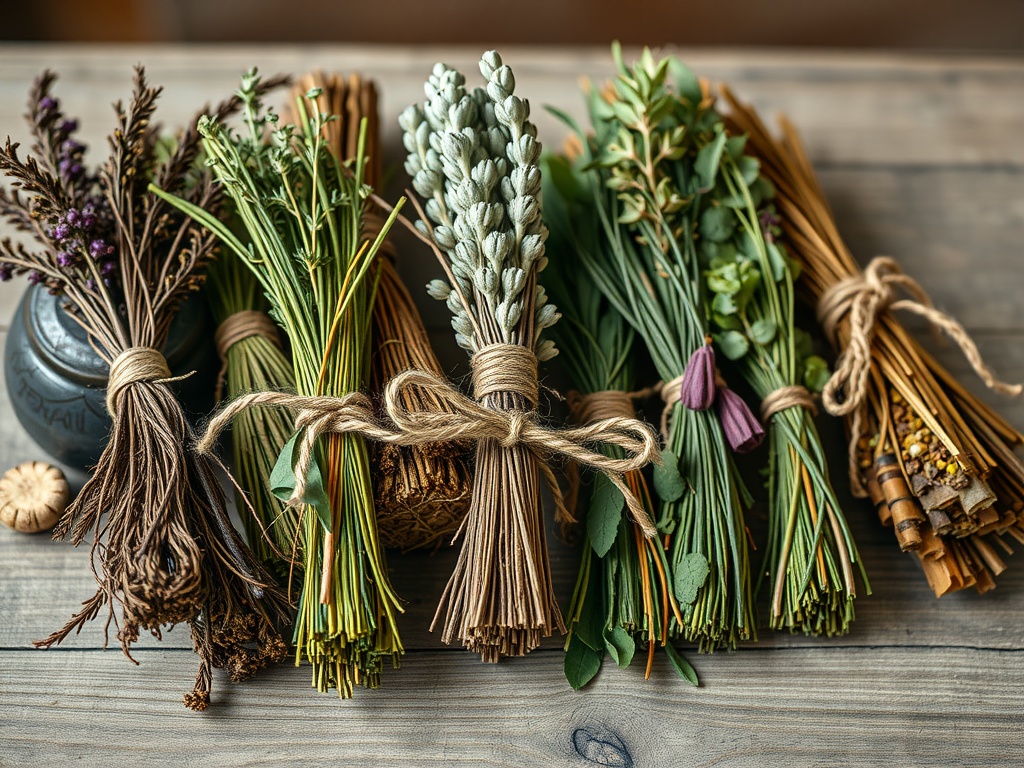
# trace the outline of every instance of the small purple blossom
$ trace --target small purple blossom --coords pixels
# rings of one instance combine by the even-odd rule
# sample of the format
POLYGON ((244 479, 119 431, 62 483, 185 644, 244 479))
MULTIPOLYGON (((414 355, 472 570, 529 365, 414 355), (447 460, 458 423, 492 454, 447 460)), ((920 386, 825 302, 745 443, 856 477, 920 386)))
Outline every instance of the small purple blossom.
POLYGON ((711 344, 705 344, 694 352, 689 360, 683 375, 680 398, 684 406, 691 410, 705 410, 711 407, 716 395, 715 376, 716 365, 714 352, 711 344))
POLYGON ((63 222, 70 226, 78 226, 81 221, 81 216, 78 210, 71 208, 65 214, 63 218, 63 222))
POLYGON ((59 127, 60 132, 66 135, 71 133, 78 129, 79 123, 77 119, 72 118, 68 119, 64 119, 61 123, 59 127))
POLYGON ((52 229, 52 237, 58 242, 63 242, 69 238, 71 233, 68 225, 64 223, 60 223, 52 229))
POLYGON ((765 435, 764 429, 743 399, 727 387, 719 385, 716 400, 717 411, 726 437, 733 451, 742 454, 752 451, 760 445, 765 435))
POLYGON ((106 242, 100 239, 96 239, 91 242, 89 248, 89 253, 93 258, 98 259, 104 256, 111 254, 113 250, 112 246, 108 246, 106 242))
POLYGON ((0 281, 5 282, 11 280, 13 276, 13 272, 10 266, 6 264, 0 264, 0 281))
POLYGON ((36 285, 43 282, 43 274, 36 270, 31 270, 28 275, 28 282, 33 285, 36 285))
POLYGON ((59 266, 64 267, 73 267, 77 260, 74 254, 66 251, 62 251, 57 254, 56 260, 59 266))
POLYGON ((54 110, 58 107, 58 101, 50 96, 45 96, 38 102, 39 109, 44 112, 54 110))
POLYGON ((107 261, 102 264, 100 271, 103 276, 108 276, 113 274, 117 270, 117 265, 112 261, 107 261))

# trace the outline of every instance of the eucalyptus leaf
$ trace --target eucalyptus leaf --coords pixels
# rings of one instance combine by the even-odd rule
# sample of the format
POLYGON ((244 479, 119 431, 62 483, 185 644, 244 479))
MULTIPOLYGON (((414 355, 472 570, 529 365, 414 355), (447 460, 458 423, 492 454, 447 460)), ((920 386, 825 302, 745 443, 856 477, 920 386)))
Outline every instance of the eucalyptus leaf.
POLYGON ((680 498, 686 490, 686 484, 680 472, 678 459, 672 451, 666 448, 660 452, 661 464, 653 466, 653 482, 655 490, 662 503, 672 502, 680 498))
POLYGON ((697 174, 701 189, 706 191, 714 188, 727 136, 720 124, 716 126, 718 133, 715 139, 702 147, 698 152, 694 165, 694 169, 697 174))
POLYGON ((684 605, 690 605, 694 603, 701 588, 704 584, 710 572, 709 564, 703 555, 697 552, 690 552, 681 556, 675 564, 673 586, 674 592, 678 601, 684 605))
POLYGON ((731 208, 716 205, 708 207, 701 216, 699 231, 702 237, 717 243, 725 242, 733 236, 736 224, 736 215, 731 208))
POLYGON ((635 651, 635 642, 632 636, 620 626, 615 626, 614 628, 605 630, 604 637, 606 650, 620 668, 627 668, 632 661, 635 651))
POLYGON ((600 557, 604 557, 614 543, 625 506, 625 500, 622 494, 603 473, 598 473, 594 480, 587 517, 587 536, 594 551, 600 557))
POLYGON ((578 690, 591 681, 596 675, 600 669, 604 651, 596 651, 580 640, 576 635, 571 635, 563 660, 563 669, 566 679, 574 690, 578 690))
POLYGON ((750 330, 750 336, 751 340, 760 345, 765 346, 771 343, 776 337, 778 330, 776 323, 771 319, 766 317, 759 319, 752 324, 750 330))
MULTIPOLYGON (((304 434, 300 431, 291 437, 282 449, 270 475, 268 483, 272 494, 285 502, 291 499, 296 488, 296 480, 294 468, 299 452, 299 438, 304 434)), ((329 501, 324 488, 323 477, 315 454, 307 472, 305 485, 302 490, 300 498, 302 503, 313 507, 323 527, 329 531, 332 526, 332 515, 329 501)))
POLYGON ((665 647, 666 653, 677 672, 681 677, 696 687, 700 685, 696 672, 687 660, 678 651, 671 643, 666 643, 665 647))
POLYGON ((741 332, 732 330, 726 330, 721 333, 713 335, 714 340, 722 353, 730 360, 737 360, 743 357, 749 351, 749 341, 741 332))
POLYGON ((766 241, 766 247, 768 258, 772 271, 772 276, 776 282, 782 281, 789 266, 789 263, 777 245, 766 241))

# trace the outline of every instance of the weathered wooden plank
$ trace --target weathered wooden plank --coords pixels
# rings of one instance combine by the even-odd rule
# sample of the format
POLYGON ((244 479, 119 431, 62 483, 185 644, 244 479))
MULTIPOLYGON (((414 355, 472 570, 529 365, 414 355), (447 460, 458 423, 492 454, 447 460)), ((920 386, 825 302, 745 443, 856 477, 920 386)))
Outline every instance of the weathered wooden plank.
POLYGON ((452 654, 412 654, 379 692, 358 691, 354 701, 344 702, 308 691, 305 671, 280 667, 253 684, 232 687, 217 676, 214 708, 203 716, 184 711, 179 702, 192 670, 190 657, 181 651, 140 653, 141 667, 129 670, 112 654, 65 652, 57 664, 33 654, 0 655, 2 766, 50 766, 70 760, 87 767, 140 761, 209 767, 258 765, 473 766, 576 765, 636 766, 816 766, 1006 766, 1022 755, 1018 691, 1024 683, 1020 652, 906 648, 902 649, 812 649, 740 652, 727 658, 694 660, 705 686, 696 690, 679 681, 663 659, 656 662, 653 680, 643 683, 641 669, 606 669, 590 689, 576 694, 562 681, 560 655, 543 651, 515 664, 484 666, 452 654))

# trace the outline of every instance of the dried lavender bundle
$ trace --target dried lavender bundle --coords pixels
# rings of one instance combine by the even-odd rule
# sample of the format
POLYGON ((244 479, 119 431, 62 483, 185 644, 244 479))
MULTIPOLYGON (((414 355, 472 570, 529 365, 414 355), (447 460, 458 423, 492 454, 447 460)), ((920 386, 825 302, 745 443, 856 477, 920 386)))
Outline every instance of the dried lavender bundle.
MULTIPOLYGON (((166 161, 158 160, 158 132, 152 121, 160 89, 148 86, 141 66, 136 70, 133 95, 128 105, 116 104, 117 127, 110 137, 111 158, 94 174, 85 168, 84 147, 72 138, 78 122, 65 118, 50 91, 55 76, 47 71, 37 80, 30 98, 28 121, 35 140, 31 156, 22 161, 10 139, 0 154, 0 169, 12 179, 13 192, 0 192, 0 215, 35 240, 34 248, 5 239, 0 245, 0 278, 22 273, 65 297, 70 315, 84 327, 100 356, 110 364, 107 404, 113 423, 109 440, 92 475, 55 530, 55 538, 68 538, 76 546, 91 535, 97 591, 62 629, 36 645, 50 647, 79 630, 106 606, 125 655, 143 630, 159 637, 164 627, 187 622, 201 662, 194 690, 185 696, 185 706, 202 711, 209 704, 211 667, 226 667, 233 679, 244 679, 268 662, 280 659, 286 649, 274 627, 287 608, 271 579, 229 523, 220 482, 210 461, 192 451, 193 433, 170 387, 170 374, 161 352, 180 301, 199 288, 215 242, 210 234, 145 189, 151 180, 196 204, 216 209, 220 198, 207 173, 197 168, 198 135, 186 130, 166 161)), ((233 98, 215 110, 221 117, 236 111, 240 102, 233 98)))
MULTIPOLYGON (((538 402, 537 364, 556 355, 554 344, 540 336, 559 316, 537 283, 537 273, 545 267, 545 231, 540 212, 541 176, 536 128, 529 120, 529 103, 515 95, 513 72, 491 51, 479 63, 487 88, 467 92, 464 75, 439 63, 425 85, 426 101, 408 108, 399 118, 409 156, 405 164, 417 193, 426 200, 425 217, 417 226, 435 242, 449 282, 434 280, 428 288, 433 297, 448 302, 458 344, 471 353, 474 395, 487 409, 530 414, 538 402)), ((539 646, 541 638, 565 627, 552 588, 540 494, 539 461, 534 453, 521 444, 504 447, 495 439, 482 439, 477 445, 471 504, 461 532, 463 544, 455 570, 447 586, 435 622, 444 613, 443 642, 457 638, 486 661, 497 661, 501 656, 522 655, 539 646)))
MULTIPOLYGON (((460 444, 444 443, 404 446, 377 442, 370 447, 374 462, 374 498, 382 543, 405 551, 434 545, 455 532, 469 507, 470 481, 464 459, 465 449, 460 444)), ((374 340, 371 367, 370 391, 379 394, 393 377, 407 370, 420 370, 443 376, 420 315, 395 266, 396 250, 391 241, 385 241, 377 264, 379 278, 373 311, 374 340)), ((337 117, 323 128, 330 148, 342 162, 356 156, 360 122, 366 118, 366 183, 376 188, 382 179, 376 84, 357 75, 343 76, 314 73, 301 79, 295 91, 297 96, 316 89, 322 109, 337 117)), ((402 391, 403 406, 410 411, 441 410, 444 404, 424 389, 411 387, 402 391)), ((363 219, 370 230, 380 230, 380 217, 368 210, 363 219)))
POLYGON ((974 585, 980 593, 994 587, 993 577, 1006 568, 996 549, 1011 549, 1000 537, 1003 533, 1024 544, 1024 531, 1018 516, 1024 509, 1024 465, 1012 450, 1024 442, 1024 436, 962 387, 901 325, 892 311, 900 309, 922 316, 954 338, 987 386, 1014 395, 1021 387, 999 383, 985 365, 968 335, 956 321, 933 308, 923 290, 892 259, 877 257, 863 271, 842 241, 821 188, 795 129, 783 117, 781 138, 774 139, 755 111, 722 89, 731 106, 730 121, 749 137, 749 150, 760 159, 765 174, 776 188, 784 234, 801 268, 806 291, 839 354, 836 372, 823 390, 823 400, 830 413, 844 417, 852 440, 849 449, 851 484, 856 495, 872 497, 883 523, 893 526, 902 550, 916 552, 936 596, 974 585), (901 288, 908 298, 896 296, 901 288))

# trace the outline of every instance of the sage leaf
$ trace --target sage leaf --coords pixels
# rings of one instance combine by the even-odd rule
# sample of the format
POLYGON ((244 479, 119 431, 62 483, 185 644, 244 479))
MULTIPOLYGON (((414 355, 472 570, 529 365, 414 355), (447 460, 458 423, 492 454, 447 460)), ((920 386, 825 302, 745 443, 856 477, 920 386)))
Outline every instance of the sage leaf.
POLYGON ((620 490, 614 486, 604 474, 597 474, 594 481, 587 517, 587 535, 594 552, 600 557, 604 557, 615 541, 625 505, 625 500, 620 490))
POLYGON ((778 329, 776 323, 771 319, 766 317, 758 320, 753 323, 750 330, 750 336, 753 341, 761 346, 765 346, 769 344, 775 339, 778 329))
POLYGON ((749 349, 749 341, 741 332, 732 330, 726 330, 719 334, 713 334, 713 338, 723 355, 730 360, 737 360, 743 357, 749 349))
POLYGON ((576 635, 572 635, 565 653, 563 663, 563 669, 566 679, 574 690, 578 690, 591 681, 599 671, 604 651, 596 651, 580 640, 576 635))
POLYGON ((725 131, 721 130, 713 141, 701 147, 694 162, 694 169, 697 174, 701 190, 706 192, 714 187, 727 137, 725 131))
POLYGON ((686 490, 686 483, 681 475, 676 455, 670 449, 665 449, 660 452, 661 464, 653 467, 653 482, 656 493, 663 503, 671 502, 680 498, 686 490))
POLYGON ((632 636, 620 626, 615 626, 614 628, 605 630, 604 637, 606 650, 620 668, 626 668, 631 662, 635 652, 635 642, 632 636))
POLYGON ((710 572, 709 564, 703 555, 697 552, 691 552, 684 555, 675 563, 673 588, 677 599, 681 604, 690 605, 694 603, 700 589, 704 584, 710 572))
POLYGON ((701 236, 717 243, 725 242, 731 238, 735 230, 736 222, 736 216, 733 210, 728 207, 715 205, 707 208, 701 216, 699 229, 701 236))
MULTIPOLYGON (((282 448, 268 481, 270 491, 276 498, 286 501, 291 499, 296 488, 296 481, 294 468, 299 452, 299 438, 304 434, 300 431, 294 434, 282 448)), ((301 490, 301 502, 312 507, 324 528, 329 531, 332 526, 332 517, 330 505, 324 486, 322 474, 315 455, 308 468, 305 485, 301 490)))
POLYGON ((666 653, 679 675, 695 687, 699 685, 699 681, 696 672, 687 660, 678 651, 671 643, 666 643, 665 647, 666 653))

